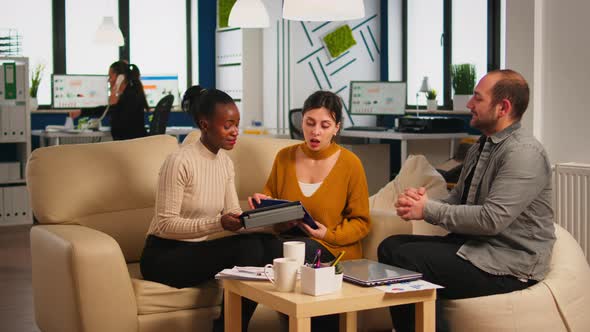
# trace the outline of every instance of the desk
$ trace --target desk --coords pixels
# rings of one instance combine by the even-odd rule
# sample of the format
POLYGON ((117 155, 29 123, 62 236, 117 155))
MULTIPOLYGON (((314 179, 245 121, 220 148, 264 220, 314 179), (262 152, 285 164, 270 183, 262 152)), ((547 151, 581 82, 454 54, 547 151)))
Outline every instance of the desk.
POLYGON ((295 292, 278 292, 274 290, 274 285, 269 282, 261 281, 248 281, 223 279, 225 309, 225 332, 241 331, 241 297, 246 297, 267 307, 285 314, 289 316, 289 332, 310 332, 311 317, 333 314, 340 314, 340 331, 357 331, 357 311, 412 303, 416 303, 416 331, 429 332, 435 332, 435 307, 436 289, 394 294, 389 294, 371 287, 360 287, 344 281, 342 291, 321 296, 312 296, 301 293, 300 286, 298 282, 295 292))
POLYGON ((341 131, 340 136, 345 137, 351 137, 371 139, 399 140, 401 144, 401 163, 403 164, 407 157, 408 141, 413 140, 450 140, 450 158, 453 158, 455 149, 456 140, 470 136, 466 133, 404 133, 391 130, 383 131, 366 131, 348 130, 346 129, 341 131))
MULTIPOLYGON (((32 136, 38 136, 40 139, 40 148, 49 145, 59 145, 62 138, 96 138, 98 142, 106 139, 112 139, 110 132, 110 130, 89 131, 83 131, 74 133, 63 131, 52 131, 48 132, 44 130, 32 130, 32 136), (51 139, 55 142, 52 144, 51 139)), ((180 136, 189 134, 189 133, 199 129, 192 127, 168 127, 166 130, 166 134, 174 136, 180 141, 180 136)))

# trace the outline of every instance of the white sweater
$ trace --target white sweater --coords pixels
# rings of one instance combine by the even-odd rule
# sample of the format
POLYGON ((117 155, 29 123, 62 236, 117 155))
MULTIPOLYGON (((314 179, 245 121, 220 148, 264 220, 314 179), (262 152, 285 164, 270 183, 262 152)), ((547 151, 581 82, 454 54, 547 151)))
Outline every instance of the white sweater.
POLYGON ((240 214, 241 212, 234 182, 235 175, 232 161, 221 149, 216 155, 210 151, 199 141, 182 148, 168 157, 160 169, 158 188, 156 195, 155 214, 147 233, 163 238, 190 241, 200 241, 207 240, 209 235, 223 231, 220 220, 222 215, 230 212, 240 214))

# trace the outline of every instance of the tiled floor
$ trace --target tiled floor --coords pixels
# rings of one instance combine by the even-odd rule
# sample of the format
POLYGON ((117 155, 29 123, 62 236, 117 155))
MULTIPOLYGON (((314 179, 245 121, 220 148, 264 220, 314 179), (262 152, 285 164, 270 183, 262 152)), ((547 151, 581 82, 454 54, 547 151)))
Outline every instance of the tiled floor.
POLYGON ((13 332, 39 332, 34 322, 32 291, 31 280, 31 264, 29 238, 29 232, 30 226, 10 226, 0 228, 0 331, 13 332))

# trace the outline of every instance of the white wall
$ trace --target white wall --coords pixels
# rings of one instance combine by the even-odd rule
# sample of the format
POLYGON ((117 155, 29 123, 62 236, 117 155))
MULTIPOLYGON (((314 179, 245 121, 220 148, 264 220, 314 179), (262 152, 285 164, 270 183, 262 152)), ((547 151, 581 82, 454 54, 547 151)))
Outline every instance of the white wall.
POLYGON ((541 101, 542 105, 541 140, 547 150, 552 163, 573 161, 577 162, 590 163, 590 106, 588 102, 590 98, 590 38, 587 34, 590 30, 590 0, 563 0, 559 1, 545 0, 537 0, 537 5, 542 5, 542 12, 540 25, 537 30, 542 33, 542 46, 535 56, 536 60, 541 60, 542 88, 542 94, 541 101))
POLYGON ((521 122, 525 130, 533 135, 534 127, 534 119, 539 113, 535 108, 534 97, 535 88, 534 65, 535 59, 534 55, 535 31, 535 0, 504 0, 505 8, 503 18, 505 37, 504 41, 503 68, 513 69, 522 74, 529 84, 531 95, 529 106, 523 117, 521 122))

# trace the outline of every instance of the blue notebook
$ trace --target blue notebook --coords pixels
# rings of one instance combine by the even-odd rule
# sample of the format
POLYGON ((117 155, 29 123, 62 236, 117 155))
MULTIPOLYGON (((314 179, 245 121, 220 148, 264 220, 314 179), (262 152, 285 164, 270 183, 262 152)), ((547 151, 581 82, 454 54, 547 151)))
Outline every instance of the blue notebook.
MULTIPOLYGON (((256 209, 260 208, 272 206, 291 202, 292 201, 277 199, 261 199, 261 200, 260 204, 256 203, 256 201, 253 201, 256 209)), ((310 228, 314 229, 314 230, 319 228, 316 224, 316 223, 304 206, 302 206, 305 213, 303 220, 310 228)))

